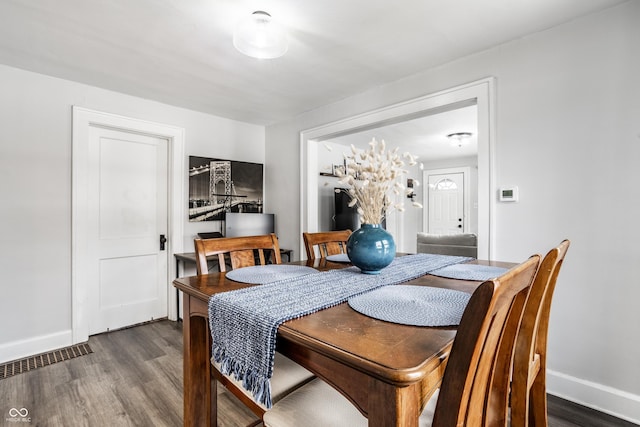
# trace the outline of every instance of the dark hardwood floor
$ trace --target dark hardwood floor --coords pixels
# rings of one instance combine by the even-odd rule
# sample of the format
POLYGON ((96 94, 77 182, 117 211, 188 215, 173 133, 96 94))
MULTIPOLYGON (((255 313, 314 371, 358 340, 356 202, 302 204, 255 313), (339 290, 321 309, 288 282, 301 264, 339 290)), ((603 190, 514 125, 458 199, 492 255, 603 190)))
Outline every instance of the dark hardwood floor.
MULTIPOLYGON (((0 426, 13 426, 22 425, 50 427, 103 426, 164 426, 177 427, 182 425, 182 335, 181 324, 164 320, 118 331, 92 336, 88 341, 94 353, 0 380, 0 426), (30 423, 8 421, 10 408, 25 408, 29 411, 30 423)), ((631 426, 635 425, 552 396, 549 399, 550 427, 590 427, 631 426)), ((219 427, 245 426, 256 418, 231 395, 219 386, 219 427)))

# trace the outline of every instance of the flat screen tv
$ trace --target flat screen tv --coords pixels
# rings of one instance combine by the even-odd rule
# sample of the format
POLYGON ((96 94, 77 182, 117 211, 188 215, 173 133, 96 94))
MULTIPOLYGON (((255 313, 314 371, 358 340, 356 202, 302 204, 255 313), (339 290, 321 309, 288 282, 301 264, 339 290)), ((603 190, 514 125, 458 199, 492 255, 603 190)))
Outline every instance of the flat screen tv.
POLYGON ((274 214, 244 213, 239 213, 227 212, 225 216, 225 237, 233 237, 246 236, 263 235, 275 232, 274 218, 274 214))

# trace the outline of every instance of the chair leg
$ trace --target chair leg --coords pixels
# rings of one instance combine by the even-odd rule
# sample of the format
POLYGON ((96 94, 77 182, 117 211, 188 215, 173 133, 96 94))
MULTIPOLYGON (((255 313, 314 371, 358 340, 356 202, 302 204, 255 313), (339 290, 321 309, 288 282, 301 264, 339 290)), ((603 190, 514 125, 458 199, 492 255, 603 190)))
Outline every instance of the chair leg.
POLYGON ((519 383, 512 382, 511 387, 511 392, 509 397, 510 415, 510 421, 509 425, 512 427, 530 427, 530 389, 527 389, 526 380, 523 380, 519 383))
POLYGON ((539 378, 532 384, 529 397, 529 427, 548 427, 547 408, 547 400, 546 389, 544 381, 539 378))

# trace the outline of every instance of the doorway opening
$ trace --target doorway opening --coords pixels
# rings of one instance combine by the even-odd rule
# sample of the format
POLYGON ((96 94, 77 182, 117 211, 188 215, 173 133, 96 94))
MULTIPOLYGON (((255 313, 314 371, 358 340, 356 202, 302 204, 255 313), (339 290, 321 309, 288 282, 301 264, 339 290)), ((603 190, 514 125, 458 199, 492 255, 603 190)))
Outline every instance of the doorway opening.
MULTIPOLYGON (((493 148, 494 142, 494 96, 493 92, 494 78, 489 78, 418 98, 301 132, 301 186, 300 190, 301 208, 301 231, 319 231, 319 205, 318 200, 320 171, 317 160, 321 142, 353 133, 453 110, 477 104, 478 183, 478 258, 491 259, 493 243, 493 216, 495 200, 492 196, 494 192, 493 148)), ((403 216, 396 213, 387 217, 387 229, 395 236, 402 236, 403 216)))

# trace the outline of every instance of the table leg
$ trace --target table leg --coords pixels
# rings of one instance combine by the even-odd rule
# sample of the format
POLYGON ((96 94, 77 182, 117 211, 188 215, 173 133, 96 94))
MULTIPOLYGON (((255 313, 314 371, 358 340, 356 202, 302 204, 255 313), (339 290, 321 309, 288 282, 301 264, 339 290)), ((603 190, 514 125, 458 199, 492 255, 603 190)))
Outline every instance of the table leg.
MULTIPOLYGON (((180 295, 180 291, 177 287, 176 290, 176 310, 177 308, 176 314, 176 318, 178 322, 180 319, 180 314, 179 305, 180 300, 179 295, 180 295)), ((177 257, 176 260, 176 278, 180 278, 180 261, 177 257)))
POLYGON ((185 294, 183 298, 183 347, 184 359, 183 363, 184 383, 184 427, 190 427, 217 426, 217 383, 211 379, 210 350, 210 338, 207 321, 203 314, 206 314, 206 305, 199 301, 185 294), (202 313, 202 307, 197 307, 204 304, 205 311, 202 313))
POLYGON ((373 389, 369 394, 369 402, 368 427, 418 427, 418 418, 420 411, 420 393, 417 385, 400 388, 394 386, 386 383, 374 380, 371 385, 373 389))

